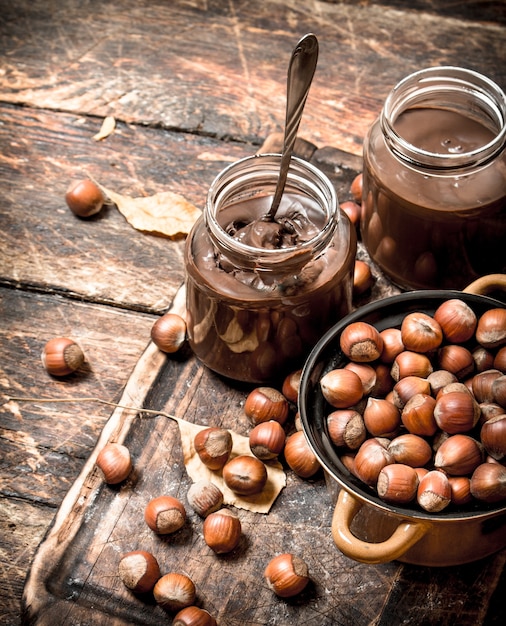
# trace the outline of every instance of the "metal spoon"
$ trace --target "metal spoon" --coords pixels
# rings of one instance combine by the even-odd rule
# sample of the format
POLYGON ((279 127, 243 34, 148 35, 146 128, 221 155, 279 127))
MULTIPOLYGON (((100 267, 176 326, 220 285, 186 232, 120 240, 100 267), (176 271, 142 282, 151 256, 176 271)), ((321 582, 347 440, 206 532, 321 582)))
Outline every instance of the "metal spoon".
POLYGON ((310 32, 300 39, 293 51, 290 60, 287 78, 287 95, 284 140, 279 176, 272 204, 264 219, 273 220, 278 209, 284 190, 294 145, 308 93, 312 82, 317 63, 319 47, 317 37, 310 32))

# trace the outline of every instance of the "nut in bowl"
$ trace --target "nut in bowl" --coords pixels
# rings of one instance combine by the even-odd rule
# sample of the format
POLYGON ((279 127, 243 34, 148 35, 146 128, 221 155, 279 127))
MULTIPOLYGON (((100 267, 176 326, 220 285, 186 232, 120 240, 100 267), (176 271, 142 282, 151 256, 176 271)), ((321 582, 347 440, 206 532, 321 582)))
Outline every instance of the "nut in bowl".
MULTIPOLYGON (((441 305, 451 299, 458 299, 468 305, 479 320, 487 310, 506 310, 506 304, 486 296, 463 292, 438 290, 409 292, 372 303, 348 315, 323 336, 313 350, 305 364, 300 383, 299 408, 302 426, 310 446, 324 469, 329 487, 337 499, 332 524, 332 534, 337 547, 346 555, 360 562, 377 563, 398 560, 419 565, 448 566, 471 562, 494 553, 506 546, 506 469, 503 459, 492 459, 485 449, 481 458, 479 435, 482 423, 473 420, 460 427, 467 430, 450 435, 439 428, 434 434, 420 436, 434 448, 431 459, 421 468, 415 468, 421 481, 422 474, 432 471, 452 480, 425 481, 423 485, 445 483, 438 506, 429 510, 435 501, 426 494, 418 500, 413 489, 412 472, 407 468, 401 475, 409 475, 410 481, 398 481, 401 486, 406 482, 413 493, 409 496, 392 492, 392 485, 385 486, 385 480, 399 480, 388 470, 381 475, 381 494, 387 489, 391 497, 381 498, 377 490, 377 480, 361 481, 354 468, 353 457, 360 452, 342 449, 333 442, 329 428, 328 416, 334 409, 322 392, 321 380, 328 372, 344 368, 351 361, 342 349, 340 340, 343 332, 351 324, 358 322, 369 324, 381 332, 388 328, 400 328, 407 315, 415 313, 432 317, 441 305), (494 502, 474 497, 465 498, 461 503, 448 497, 447 483, 454 480, 452 476, 434 465, 436 448, 445 438, 456 435, 476 438, 479 445, 473 451, 476 465, 487 462, 495 463, 499 469, 494 473, 501 476, 492 491, 497 497, 494 502), (427 510, 424 506, 427 501, 432 502, 427 510)), ((384 454, 368 454, 368 476, 372 475, 376 457, 382 461, 375 471, 379 474, 383 467, 396 462, 392 457, 392 440, 410 432, 402 422, 397 429, 386 437, 368 434, 369 448, 384 448, 384 454), (371 447, 371 439, 376 445, 371 447)), ((469 393, 469 378, 451 384, 457 385, 452 393, 469 393)), ((432 347, 427 355, 438 370, 438 348, 432 347)), ((465 467, 467 483, 471 482, 473 468, 470 460, 461 464, 465 467)), ((472 351, 477 345, 476 336, 461 344, 472 351)), ((364 412, 363 399, 354 409, 364 412)), ((395 392, 387 399, 395 405, 395 392)), ((441 346, 448 342, 443 338, 441 346)))

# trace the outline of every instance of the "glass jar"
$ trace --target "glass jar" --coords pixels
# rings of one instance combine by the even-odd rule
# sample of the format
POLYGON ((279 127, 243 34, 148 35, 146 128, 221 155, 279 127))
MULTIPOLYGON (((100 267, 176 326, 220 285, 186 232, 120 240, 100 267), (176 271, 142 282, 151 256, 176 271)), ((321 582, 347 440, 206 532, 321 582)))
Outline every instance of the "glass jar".
POLYGON ((279 173, 280 155, 263 154, 245 158, 228 166, 216 177, 209 190, 203 214, 197 221, 187 239, 185 250, 188 337, 191 348, 200 360, 215 372, 235 380, 259 383, 273 382, 302 366, 304 359, 324 332, 351 310, 351 303, 356 242, 355 232, 345 214, 340 210, 332 183, 322 172, 307 162, 292 156, 285 190, 274 221, 265 218, 270 207, 279 173))
POLYGON ((455 67, 436 67, 415 72, 399 83, 387 97, 382 112, 370 129, 364 143, 362 238, 371 257, 392 280, 402 288, 450 288, 461 289, 482 275, 506 272, 506 95, 493 81, 473 71, 455 67))

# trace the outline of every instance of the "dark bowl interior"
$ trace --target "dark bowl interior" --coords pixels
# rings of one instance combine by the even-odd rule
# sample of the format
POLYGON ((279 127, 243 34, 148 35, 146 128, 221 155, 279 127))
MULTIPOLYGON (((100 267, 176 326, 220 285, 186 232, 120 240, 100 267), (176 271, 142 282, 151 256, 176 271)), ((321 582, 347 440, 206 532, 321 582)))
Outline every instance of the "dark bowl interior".
POLYGON ((406 313, 417 311, 432 315, 443 302, 452 298, 459 298, 467 303, 474 311, 478 317, 491 308, 506 308, 505 304, 491 298, 457 291, 440 291, 415 291, 387 298, 362 307, 344 318, 327 332, 317 344, 309 356, 303 369, 299 392, 299 409, 302 426, 310 445, 326 472, 345 488, 361 500, 374 503, 377 507, 394 513, 422 519, 448 519, 478 517, 506 509, 506 502, 491 504, 475 502, 465 506, 457 507, 452 505, 440 513, 432 514, 425 512, 416 504, 398 506, 387 504, 376 495, 375 491, 350 473, 340 460, 338 450, 331 441, 327 431, 326 417, 333 409, 324 399, 320 389, 319 381, 324 374, 333 369, 343 367, 347 361, 340 349, 340 336, 344 328, 349 324, 356 321, 364 321, 373 325, 380 331, 390 327, 399 327, 406 313))

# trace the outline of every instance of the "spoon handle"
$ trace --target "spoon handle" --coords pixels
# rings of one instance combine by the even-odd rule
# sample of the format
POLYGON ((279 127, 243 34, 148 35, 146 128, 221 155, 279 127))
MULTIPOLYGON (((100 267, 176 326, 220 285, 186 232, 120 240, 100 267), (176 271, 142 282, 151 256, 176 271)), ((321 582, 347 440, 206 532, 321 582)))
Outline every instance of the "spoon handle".
POLYGON ((287 78, 287 96, 284 141, 280 167, 280 172, 272 204, 266 216, 266 220, 273 220, 278 209, 285 186, 293 149, 307 97, 317 64, 319 47, 317 38, 314 34, 310 33, 302 37, 293 50, 290 60, 287 78))

